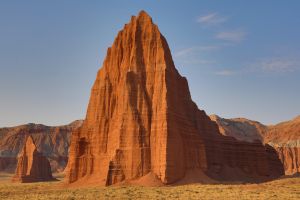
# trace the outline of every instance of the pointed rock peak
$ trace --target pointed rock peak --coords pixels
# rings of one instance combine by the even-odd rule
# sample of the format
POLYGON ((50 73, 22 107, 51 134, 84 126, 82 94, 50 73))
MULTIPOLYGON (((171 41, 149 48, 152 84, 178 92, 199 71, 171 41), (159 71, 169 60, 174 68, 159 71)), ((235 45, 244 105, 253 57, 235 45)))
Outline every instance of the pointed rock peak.
POLYGON ((22 156, 24 153, 27 154, 33 152, 37 149, 32 137, 33 136, 28 135, 30 136, 26 136, 26 138, 24 146, 22 151, 21 154, 22 156))
POLYGON ((27 136, 26 140, 26 144, 24 145, 29 146, 35 146, 32 136, 27 136))
MULTIPOLYGON (((141 10, 137 16, 131 16, 131 19, 129 24, 135 23, 138 22, 140 24, 150 24, 154 25, 151 17, 148 13, 143 10, 142 11, 141 10)), ((127 23, 125 26, 128 25, 127 23)))
POLYGON ((137 19, 150 20, 152 21, 152 19, 148 13, 143 10, 141 11, 140 11, 137 17, 137 19))
MULTIPOLYGON (((122 30, 120 30, 111 47, 112 48, 108 48, 107 53, 103 66, 105 70, 112 69, 118 69, 119 72, 138 71, 144 68, 148 70, 153 70, 153 66, 157 66, 156 70, 161 70, 165 68, 175 69, 173 61, 169 47, 166 40, 159 30, 158 26, 154 23, 149 15, 145 11, 141 11, 137 16, 132 16, 130 22, 126 24, 122 30)), ((111 78, 113 76, 120 76, 114 72, 114 75, 103 75, 111 78)))
POLYGON ((36 146, 32 137, 33 136, 27 136, 25 145, 26 147, 30 147, 36 149, 36 146))

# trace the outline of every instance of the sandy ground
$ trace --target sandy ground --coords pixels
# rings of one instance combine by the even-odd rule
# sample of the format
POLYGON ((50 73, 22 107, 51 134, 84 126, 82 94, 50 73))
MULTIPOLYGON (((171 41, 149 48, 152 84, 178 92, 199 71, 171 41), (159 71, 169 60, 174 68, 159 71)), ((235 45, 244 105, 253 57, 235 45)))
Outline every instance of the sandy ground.
POLYGON ((15 199, 66 199, 70 200, 81 199, 240 199, 238 200, 249 199, 300 199, 300 177, 288 177, 277 180, 259 184, 194 184, 178 186, 147 187, 135 186, 121 186, 99 187, 69 188, 63 187, 63 176, 59 175, 55 175, 60 181, 49 182, 31 183, 22 184, 20 183, 11 183, 10 181, 12 174, 6 174, 2 173, 0 176, 0 199, 14 200, 15 199))

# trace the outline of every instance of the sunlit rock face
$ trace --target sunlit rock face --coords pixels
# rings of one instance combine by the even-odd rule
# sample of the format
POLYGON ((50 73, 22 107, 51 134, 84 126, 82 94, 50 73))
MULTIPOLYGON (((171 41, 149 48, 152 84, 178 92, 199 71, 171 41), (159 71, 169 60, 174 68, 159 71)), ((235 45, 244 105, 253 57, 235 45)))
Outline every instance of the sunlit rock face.
POLYGON ((281 160, 284 165, 285 170, 285 174, 289 175, 298 174, 300 173, 300 116, 299 116, 289 121, 283 122, 273 126, 269 126, 268 131, 264 136, 264 143, 268 143, 274 147, 278 153, 281 160))
POLYGON ((187 80, 179 74, 174 65, 170 51, 166 40, 152 20, 146 12, 141 11, 137 17, 133 16, 130 21, 118 34, 112 46, 108 50, 102 67, 98 73, 92 89, 86 117, 81 127, 72 134, 67 174, 68 183, 87 182, 104 185, 110 185, 137 179, 150 173, 164 184, 170 184, 185 179, 186 174, 190 171, 200 170, 212 178, 225 180, 245 177, 252 178, 262 177, 267 178, 278 176, 282 174, 281 165, 277 163, 276 154, 265 147, 260 142, 252 144, 245 142, 241 143, 230 137, 225 137, 220 134, 217 126, 191 99, 187 80), (238 177, 231 176, 235 171, 239 170, 242 176, 238 177))

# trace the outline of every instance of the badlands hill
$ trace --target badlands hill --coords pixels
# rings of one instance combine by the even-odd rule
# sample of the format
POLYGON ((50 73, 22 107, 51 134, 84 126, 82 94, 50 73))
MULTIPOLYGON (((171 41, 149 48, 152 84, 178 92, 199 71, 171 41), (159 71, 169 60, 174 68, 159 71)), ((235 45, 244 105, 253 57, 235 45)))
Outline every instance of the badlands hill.
POLYGON ((224 135, 235 137, 237 139, 243 141, 252 141, 259 140, 266 144, 273 146, 276 150, 284 166, 286 174, 291 174, 300 173, 300 116, 297 117, 289 121, 279 123, 279 124, 269 126, 261 124, 259 122, 241 118, 228 119, 222 118, 216 115, 211 115, 210 118, 218 124, 220 132, 224 135))
POLYGON ((81 126, 82 122, 81 119, 73 122, 68 125, 60 126, 47 126, 40 124, 27 124, 14 127, 6 128, 0 128, 0 171, 14 172, 17 162, 17 157, 20 152, 25 144, 26 137, 30 135, 33 139, 38 151, 42 153, 50 160, 52 171, 56 172, 59 171, 63 171, 67 163, 70 138, 72 131, 77 128, 81 126))
POLYGON ((268 126, 268 130, 265 134, 264 137, 264 141, 267 142, 271 142, 280 146, 284 146, 288 145, 292 146, 296 146, 300 147, 300 116, 297 117, 289 121, 282 122, 278 124, 272 126, 268 126))
POLYGON ((264 125, 256 121, 249 120, 244 118, 238 118, 228 119, 222 118, 216 115, 210 115, 211 120, 215 121, 218 125, 219 126, 219 130, 222 135, 229 136, 233 137, 241 141, 244 141, 253 142, 256 140, 262 141, 263 139, 262 135, 263 136, 267 129, 268 128, 264 125))

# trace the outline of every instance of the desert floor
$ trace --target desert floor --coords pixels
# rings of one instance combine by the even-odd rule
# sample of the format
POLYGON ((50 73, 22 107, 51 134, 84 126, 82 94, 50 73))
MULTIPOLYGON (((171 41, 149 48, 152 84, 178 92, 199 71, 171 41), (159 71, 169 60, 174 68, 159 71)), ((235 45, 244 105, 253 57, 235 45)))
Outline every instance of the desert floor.
POLYGON ((238 200, 247 199, 300 199, 300 177, 287 177, 277 180, 269 182, 258 184, 195 184, 179 186, 149 187, 126 186, 98 187, 72 188, 63 188, 62 177, 57 175, 58 181, 51 182, 29 183, 24 184, 10 182, 12 174, 6 174, 2 173, 0 176, 0 199, 7 200, 22 199, 66 199, 70 200, 77 199, 154 199, 240 199, 238 200))

